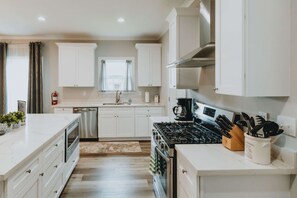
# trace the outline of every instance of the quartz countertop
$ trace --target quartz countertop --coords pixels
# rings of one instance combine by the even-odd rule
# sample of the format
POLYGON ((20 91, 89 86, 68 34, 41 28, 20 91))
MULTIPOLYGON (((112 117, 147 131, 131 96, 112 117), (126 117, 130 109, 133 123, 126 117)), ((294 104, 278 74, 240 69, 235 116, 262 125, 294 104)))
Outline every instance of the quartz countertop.
MULTIPOLYGON (((271 165, 262 165, 256 164, 252 162, 245 158, 243 151, 236 152, 226 149, 223 145, 219 144, 199 144, 197 145, 176 145, 177 155, 182 155, 191 164, 193 169, 196 170, 197 176, 203 176, 226 175, 266 175, 289 174, 296 174, 296 170, 295 168, 278 159, 272 161, 271 165)), ((294 155, 296 156, 296 152, 294 155)))
POLYGON ((79 118, 81 116, 78 114, 66 114, 68 115, 60 114, 27 114, 25 126, 22 126, 7 133, 0 137, 0 157, 1 161, 0 166, 0 181, 6 180, 9 176, 15 172, 26 160, 37 155, 42 149, 46 144, 53 140, 60 135, 65 132, 66 127, 72 122, 79 118))
MULTIPOLYGON (((63 102, 56 105, 52 106, 54 108, 59 107, 63 108, 63 107, 67 108, 65 107, 164 107, 165 105, 161 103, 134 103, 130 104, 116 105, 103 105, 104 102, 63 102)), ((109 102, 105 102, 107 103, 109 103, 109 102)))

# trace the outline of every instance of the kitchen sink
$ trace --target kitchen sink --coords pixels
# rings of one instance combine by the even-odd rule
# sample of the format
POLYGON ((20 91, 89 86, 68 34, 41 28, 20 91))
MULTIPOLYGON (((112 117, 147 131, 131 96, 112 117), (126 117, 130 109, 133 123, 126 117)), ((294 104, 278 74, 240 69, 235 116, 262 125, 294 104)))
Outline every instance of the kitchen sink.
POLYGON ((125 102, 122 102, 118 103, 103 103, 103 105, 127 105, 129 104, 125 102))

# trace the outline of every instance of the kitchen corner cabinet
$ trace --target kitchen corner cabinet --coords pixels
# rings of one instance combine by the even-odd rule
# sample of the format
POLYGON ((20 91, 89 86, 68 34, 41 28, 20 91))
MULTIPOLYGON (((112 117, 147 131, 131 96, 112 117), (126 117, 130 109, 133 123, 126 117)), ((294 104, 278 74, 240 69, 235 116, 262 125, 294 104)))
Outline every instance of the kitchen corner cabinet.
POLYGON ((150 137, 151 135, 150 127, 149 125, 150 121, 149 118, 153 116, 162 116, 162 107, 136 107, 135 110, 135 137, 150 137))
POLYGON ((92 43, 57 43, 59 50, 59 69, 58 71, 59 79, 58 83, 60 87, 94 87, 95 83, 95 50, 98 44, 92 43))
POLYGON ((99 108, 99 132, 98 137, 101 138, 117 138, 134 137, 134 108, 99 108))
POLYGON ((179 7, 181 8, 174 8, 171 12, 166 19, 169 25, 169 60, 168 64, 172 64, 183 56, 187 54, 200 47, 199 14, 199 8, 185 8, 179 7))
POLYGON ((137 50, 138 58, 138 86, 146 86, 144 87, 153 86, 161 86, 161 44, 136 44, 135 46, 137 50))
POLYGON ((291 54, 291 0, 269 0, 264 1, 252 0, 216 0, 216 63, 215 68, 216 76, 215 89, 216 93, 221 94, 244 96, 290 96, 290 76, 291 54))

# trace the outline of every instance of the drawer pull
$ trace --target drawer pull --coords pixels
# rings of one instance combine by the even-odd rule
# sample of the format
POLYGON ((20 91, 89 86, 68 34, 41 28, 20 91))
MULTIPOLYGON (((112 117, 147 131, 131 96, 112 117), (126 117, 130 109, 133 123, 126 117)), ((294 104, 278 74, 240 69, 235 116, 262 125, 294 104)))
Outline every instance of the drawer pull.
POLYGON ((30 174, 31 173, 31 169, 30 169, 25 172, 30 174))
POLYGON ((55 189, 54 193, 58 193, 57 189, 56 191, 55 189))
POLYGON ((185 174, 187 173, 187 170, 183 169, 182 168, 182 173, 185 174))
POLYGON ((58 144, 55 144, 55 147, 58 147, 58 144))
POLYGON ((44 176, 44 173, 41 173, 40 176, 44 176))
POLYGON ((56 168, 59 166, 57 165, 53 166, 56 168))

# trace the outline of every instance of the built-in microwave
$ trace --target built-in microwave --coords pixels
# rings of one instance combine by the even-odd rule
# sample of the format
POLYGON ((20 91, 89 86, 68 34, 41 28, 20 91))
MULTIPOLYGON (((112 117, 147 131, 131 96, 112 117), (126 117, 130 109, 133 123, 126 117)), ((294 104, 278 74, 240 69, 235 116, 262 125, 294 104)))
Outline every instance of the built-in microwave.
POLYGON ((65 133, 65 162, 67 162, 67 161, 70 157, 78 145, 79 143, 79 121, 77 120, 73 122, 66 128, 65 133))

